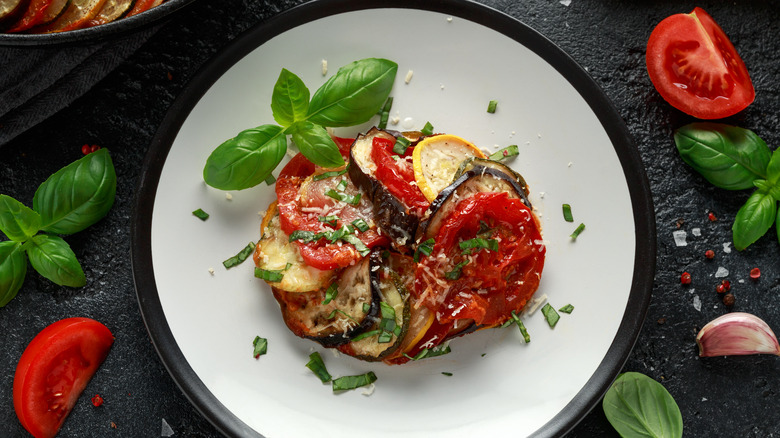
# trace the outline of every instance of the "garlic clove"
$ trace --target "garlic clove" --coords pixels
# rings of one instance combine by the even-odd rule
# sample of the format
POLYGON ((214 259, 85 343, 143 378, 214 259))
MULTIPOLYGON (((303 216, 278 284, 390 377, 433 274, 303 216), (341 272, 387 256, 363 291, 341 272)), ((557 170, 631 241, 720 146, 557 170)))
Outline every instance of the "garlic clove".
POLYGON ((696 339, 699 349, 699 355, 703 357, 714 356, 764 354, 780 355, 780 345, 775 335, 769 326, 761 319, 751 314, 740 312, 732 312, 719 317, 706 324, 699 332, 696 339))

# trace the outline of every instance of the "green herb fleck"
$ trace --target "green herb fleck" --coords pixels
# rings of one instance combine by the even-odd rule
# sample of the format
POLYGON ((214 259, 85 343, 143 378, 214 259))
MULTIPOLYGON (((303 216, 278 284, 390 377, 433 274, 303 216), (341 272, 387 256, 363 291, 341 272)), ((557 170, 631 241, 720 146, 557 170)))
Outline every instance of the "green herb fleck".
POLYGON ((570 236, 572 240, 576 240, 579 235, 584 231, 585 227, 584 223, 581 223, 574 231, 570 236))
POLYGON ((329 215, 327 216, 322 216, 318 217, 318 221, 324 223, 336 228, 339 217, 334 215, 329 215))
POLYGON ((517 145, 510 145, 492 154, 488 157, 490 160, 497 161, 501 161, 507 158, 513 157, 519 155, 519 150, 517 145))
POLYGON ((313 181, 319 181, 327 178, 339 176, 344 174, 348 171, 349 167, 349 165, 347 165, 344 169, 336 171, 330 171, 315 175, 312 178, 313 181))
POLYGON ((238 265, 242 263, 253 253, 255 246, 254 242, 250 242, 246 247, 241 250, 238 254, 224 261, 223 262, 223 266, 227 269, 231 268, 238 265))
POLYGON ((329 189, 326 193, 326 195, 332 198, 349 204, 355 206, 359 204, 361 196, 359 192, 357 195, 352 195, 345 193, 339 192, 333 189, 329 189))
POLYGON ((291 263, 287 263, 286 267, 281 270, 267 270, 256 267, 254 275, 258 278, 265 280, 269 282, 281 282, 283 278, 282 272, 288 269, 292 266, 291 263))
POLYGON ((493 251, 498 251, 498 241, 494 239, 474 238, 472 239, 466 240, 459 243, 459 247, 463 250, 462 254, 471 254, 473 249, 485 249, 493 251))
POLYGON ((330 382, 332 379, 332 377, 327 370, 325 366, 324 362, 319 353, 315 351, 309 355, 309 362, 305 365, 324 383, 330 382))
POLYGON ((254 348, 253 353, 253 357, 257 359, 258 357, 267 353, 267 339, 256 336, 253 342, 253 346, 254 348))
POLYGON ((526 328, 523 323, 515 312, 514 309, 511 313, 512 320, 509 322, 514 321, 518 327, 523 337, 525 343, 529 343, 531 339, 529 334, 526 328))
POLYGON ((562 211, 564 219, 567 222, 573 222, 573 218, 571 208, 572 207, 568 204, 562 204, 562 211))
POLYGON ((541 312, 545 317, 550 327, 554 328, 560 318, 560 316, 551 305, 548 303, 542 307, 541 312))
POLYGON ((338 287, 337 283, 332 283, 328 288, 325 293, 325 298, 323 302, 322 301, 322 305, 326 305, 328 304, 334 299, 338 296, 338 287))
POLYGON ((572 304, 568 304, 562 307, 563 308, 558 309, 558 311, 564 313, 571 314, 574 309, 574 307, 572 304))
POLYGON ((370 371, 364 374, 352 376, 344 376, 333 380, 332 385, 333 391, 341 391, 350 390, 369 385, 377 380, 377 377, 373 371, 370 371))
POLYGON ((488 105, 487 112, 493 114, 491 113, 495 113, 497 107, 497 103, 499 103, 495 100, 490 100, 488 105))
POLYGON ((357 229, 362 232, 367 232, 370 228, 370 227, 366 222, 364 219, 360 218, 354 220, 351 224, 357 229))
POLYGON ((424 135, 432 135, 434 130, 434 129, 433 125, 429 122, 426 122, 424 126, 421 130, 420 132, 424 135))
POLYGON ((447 376, 453 376, 453 373, 449 372, 443 372, 440 374, 447 376))
POLYGON ((436 241, 432 238, 430 238, 420 243, 414 253, 413 258, 415 263, 419 263, 420 259, 420 253, 428 257, 432 252, 436 241))
POLYGON ((198 209, 192 212, 192 214, 203 221, 207 220, 209 218, 209 214, 202 210, 203 209, 198 208, 198 209))
POLYGON ((404 137, 397 137, 393 147, 393 152, 399 155, 403 155, 405 154, 407 149, 410 144, 410 141, 404 137))
POLYGON ((449 280, 456 280, 460 278, 462 272, 462 268, 470 262, 468 260, 464 260, 456 265, 454 267, 450 272, 445 273, 445 277, 449 280))

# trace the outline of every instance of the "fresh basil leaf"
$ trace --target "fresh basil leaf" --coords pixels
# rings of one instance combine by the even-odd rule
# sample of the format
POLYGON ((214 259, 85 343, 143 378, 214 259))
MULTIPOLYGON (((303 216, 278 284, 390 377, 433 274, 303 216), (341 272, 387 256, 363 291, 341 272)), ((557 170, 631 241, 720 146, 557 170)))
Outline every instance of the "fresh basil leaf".
POLYGON ((766 177, 766 170, 772 153, 764 141, 750 130, 722 124, 707 122, 698 122, 681 127, 675 132, 674 139, 682 159, 715 186, 730 190, 751 189, 753 180, 766 177))
POLYGON ((766 172, 767 176, 767 180, 772 186, 777 186, 780 181, 780 153, 777 148, 772 154, 766 172))
POLYGON ((738 250, 743 250, 756 241, 767 232, 774 222, 776 218, 777 212, 776 201, 772 195, 764 190, 759 189, 755 191, 737 213, 732 228, 734 247, 738 250))
POLYGON ((384 59, 370 58, 357 61, 340 68, 336 74, 332 77, 315 92, 310 102, 307 120, 320 125, 331 127, 351 126, 366 122, 379 111, 390 94, 397 71, 397 63, 384 59))
POLYGON ((4 241, 0 243, 0 307, 4 306, 16 296, 22 285, 26 275, 27 269, 27 259, 21 243, 12 241, 4 241))
POLYGON ((295 123, 290 131, 292 135, 293 140, 303 155, 313 163, 325 168, 336 168, 345 165, 344 160, 337 146, 324 127, 306 121, 295 123))
POLYGON ((602 405, 605 414, 609 422, 622 437, 638 437, 677 438, 682 437, 683 427, 681 412, 673 398, 665 388, 658 382, 642 374, 634 372, 627 372, 618 376, 604 397, 602 405))
POLYGON ((298 121, 304 119, 307 113, 309 105, 310 91, 299 77, 293 73, 283 68, 273 90, 271 105, 272 113, 275 121, 285 127, 289 126, 298 121))
POLYGON ((40 230, 41 218, 39 214, 8 195, 0 195, 0 231, 4 233, 9 239, 19 242, 23 242, 33 236, 40 230))
POLYGON ((61 286, 80 287, 86 284, 85 275, 75 255, 68 244, 61 237, 44 234, 40 234, 33 237, 27 244, 27 252, 30 262, 34 269, 44 277, 61 286))
POLYGON ((286 138, 281 127, 269 124, 242 131, 235 137, 224 142, 213 151, 207 160, 203 173, 203 178, 208 185, 221 190, 240 190, 250 188, 264 182, 284 157, 287 146, 286 138))
POLYGON ((105 216, 113 205, 116 192, 116 174, 108 149, 99 149, 68 165, 56 172, 39 186, 33 198, 33 208, 41 217, 41 230, 57 234, 71 234, 80 231, 96 222, 105 216))

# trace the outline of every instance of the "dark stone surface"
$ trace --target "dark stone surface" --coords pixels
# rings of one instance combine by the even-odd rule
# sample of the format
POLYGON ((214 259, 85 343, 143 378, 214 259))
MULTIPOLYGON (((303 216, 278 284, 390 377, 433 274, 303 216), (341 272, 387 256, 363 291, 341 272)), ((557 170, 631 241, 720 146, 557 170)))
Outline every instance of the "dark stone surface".
MULTIPOLYGON (((645 43, 655 24, 670 14, 690 11, 694 5, 675 1, 574 0, 567 6, 555 0, 485 0, 490 5, 525 22, 559 45, 590 72, 614 103, 636 141, 651 182, 658 234, 658 261, 651 305, 638 341, 624 369, 644 373, 662 383, 676 399, 682 412, 687 437, 767 437, 780 435, 780 412, 778 405, 780 358, 772 356, 699 359, 694 336, 706 322, 727 312, 715 292, 715 271, 721 266, 728 269, 737 303, 732 310, 754 313, 780 331, 780 246, 774 229, 744 252, 724 251, 735 214, 750 193, 725 191, 713 187, 680 161, 671 138, 672 130, 694 120, 670 107, 656 94, 644 67, 645 43), (678 228, 688 231, 688 246, 676 247, 671 233, 678 228), (680 286, 679 277, 684 270, 693 274, 693 285, 680 286), (757 282, 747 278, 752 267, 760 267, 763 275, 757 282), (707 248, 716 251, 713 261, 703 257, 707 248), (700 311, 693 307, 695 295, 702 301, 700 311), (709 210, 719 218, 715 223, 707 219, 709 210)), ((69 316, 88 316, 104 322, 117 336, 113 350, 64 425, 59 437, 112 436, 159 437, 165 420, 178 437, 217 437, 217 431, 195 411, 166 372, 147 335, 136 301, 129 256, 131 211, 141 163, 157 126, 175 97, 201 64, 245 29, 301 1, 264 2, 225 0, 217 2, 200 1, 176 16, 119 67, 74 103, 0 148, 0 191, 30 205, 36 187, 56 170, 79 157, 82 143, 94 143, 111 149, 119 180, 116 204, 106 218, 85 231, 67 238, 87 274, 87 286, 76 289, 56 287, 31 270, 19 295, 0 311, 0 332, 3 338, 0 363, 5 371, 0 376, 0 437, 26 437, 13 412, 11 392, 14 368, 26 344, 47 324, 69 316), (106 403, 97 409, 87 399, 99 392, 106 403)), ((698 3, 719 22, 738 49, 749 68, 757 93, 756 102, 727 122, 753 130, 773 148, 780 143, 778 116, 780 112, 780 55, 776 52, 780 13, 772 0, 745 2, 705 1, 698 3)), ((570 433, 571 437, 616 436, 605 418, 599 405, 570 433)), ((388 32, 400 31, 398 27, 388 26, 388 32)))

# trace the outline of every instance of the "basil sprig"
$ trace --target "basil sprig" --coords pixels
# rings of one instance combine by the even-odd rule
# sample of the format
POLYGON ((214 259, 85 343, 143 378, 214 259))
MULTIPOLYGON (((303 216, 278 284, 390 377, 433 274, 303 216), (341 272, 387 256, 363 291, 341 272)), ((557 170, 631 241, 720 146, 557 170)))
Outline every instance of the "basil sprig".
POLYGON ((8 195, 0 195, 0 231, 11 240, 0 242, 0 308, 16 296, 26 277, 28 257, 32 267, 41 275, 60 286, 80 287, 86 284, 85 274, 70 246, 57 234, 64 235, 76 233, 90 226, 106 215, 114 203, 116 191, 116 176, 114 167, 107 149, 101 149, 87 155, 57 171, 39 186, 34 196, 32 209, 8 195))
MULTIPOLYGON (((734 247, 742 251, 755 242, 768 231, 776 221, 778 214, 777 201, 780 201, 780 154, 771 151, 764 141, 751 131, 742 128, 716 123, 707 122, 689 124, 677 130, 674 137, 679 152, 684 161, 696 170, 715 186, 730 190, 756 189, 737 213, 732 228, 734 247)), ((778 235, 780 238, 780 222, 777 222, 778 235)))
POLYGON ((208 185, 223 190, 239 190, 253 187, 266 180, 285 155, 287 144, 287 134, 291 136, 301 153, 313 163, 322 167, 331 168, 342 166, 344 162, 337 146, 326 131, 326 127, 340 127, 357 125, 366 122, 380 110, 388 97, 397 73, 397 64, 385 59, 369 58, 354 62, 343 67, 311 96, 309 90, 300 78, 283 68, 272 91, 271 106, 274 119, 279 125, 268 124, 242 131, 235 137, 224 142, 213 151, 207 160, 202 176, 208 185))
POLYGON ((664 438, 677 438, 682 437, 683 425, 680 409, 671 395, 661 384, 647 376, 634 372, 627 372, 619 375, 604 397, 602 405, 605 414, 609 422, 621 436, 628 437, 640 436, 664 438))

